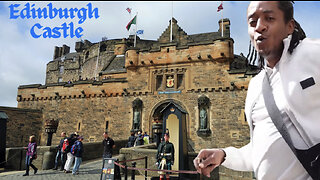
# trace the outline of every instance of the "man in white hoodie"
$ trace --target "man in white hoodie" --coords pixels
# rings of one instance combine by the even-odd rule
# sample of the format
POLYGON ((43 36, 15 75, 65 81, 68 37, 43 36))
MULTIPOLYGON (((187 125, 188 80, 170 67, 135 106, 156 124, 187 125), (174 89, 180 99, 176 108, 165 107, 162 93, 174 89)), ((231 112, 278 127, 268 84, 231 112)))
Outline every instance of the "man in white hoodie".
POLYGON ((320 98, 320 41, 305 38, 305 34, 298 23, 293 19, 293 7, 291 1, 252 1, 247 10, 248 32, 250 36, 251 42, 260 56, 260 64, 262 71, 250 81, 246 99, 245 110, 250 129, 250 143, 241 148, 228 147, 223 149, 202 149, 194 160, 194 165, 198 172, 208 176, 215 167, 222 165, 228 168, 240 171, 253 171, 258 180, 288 179, 293 180, 309 180, 311 178, 289 147, 273 123, 267 111, 262 93, 262 83, 265 76, 268 76, 276 104, 280 111, 285 125, 293 142, 294 147, 300 149, 307 149, 320 142, 320 98))

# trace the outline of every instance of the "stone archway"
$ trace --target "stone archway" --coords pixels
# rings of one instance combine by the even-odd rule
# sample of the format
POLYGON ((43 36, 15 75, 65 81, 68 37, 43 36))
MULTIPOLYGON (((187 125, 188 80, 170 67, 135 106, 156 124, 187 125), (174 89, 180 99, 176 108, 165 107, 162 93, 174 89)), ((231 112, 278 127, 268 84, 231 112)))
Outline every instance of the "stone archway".
MULTIPOLYGON (((187 112, 188 112, 187 109, 181 102, 174 99, 167 99, 159 102, 153 107, 149 116, 149 124, 150 130, 149 128, 150 135, 152 138, 153 139, 152 142, 156 142, 155 140, 153 126, 155 126, 155 128, 160 128, 160 125, 162 128, 163 120, 163 115, 160 111, 164 109, 170 102, 174 103, 178 105, 187 112)), ((188 117, 186 117, 186 122, 188 119, 188 117)))
POLYGON ((156 138, 163 137, 163 133, 168 130, 170 134, 170 142, 174 143, 175 151, 175 162, 172 170, 183 170, 187 169, 187 152, 188 154, 187 136, 186 117, 188 113, 183 107, 180 102, 170 99, 163 101, 158 103, 154 108, 152 112, 152 117, 154 121, 152 128, 153 127, 157 126, 157 128, 162 128, 155 131, 155 129, 152 130, 153 134, 152 135, 156 138))

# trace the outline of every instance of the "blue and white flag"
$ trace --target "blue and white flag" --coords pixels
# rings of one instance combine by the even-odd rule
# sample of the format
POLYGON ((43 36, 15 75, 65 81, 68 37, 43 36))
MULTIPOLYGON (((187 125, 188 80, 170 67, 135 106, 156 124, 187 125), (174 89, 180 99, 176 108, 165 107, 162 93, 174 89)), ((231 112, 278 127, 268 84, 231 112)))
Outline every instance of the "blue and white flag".
POLYGON ((139 30, 135 33, 139 34, 143 34, 144 32, 144 30, 139 30))

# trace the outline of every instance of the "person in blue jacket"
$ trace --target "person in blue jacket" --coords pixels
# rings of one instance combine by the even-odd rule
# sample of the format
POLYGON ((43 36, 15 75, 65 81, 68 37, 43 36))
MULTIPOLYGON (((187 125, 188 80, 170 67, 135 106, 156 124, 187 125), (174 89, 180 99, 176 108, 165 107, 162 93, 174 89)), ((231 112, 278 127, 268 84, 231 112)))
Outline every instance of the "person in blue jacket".
POLYGON ((74 146, 71 151, 75 157, 75 162, 72 172, 73 175, 79 174, 79 169, 80 165, 82 162, 82 155, 84 150, 82 141, 84 140, 83 136, 79 136, 77 141, 74 144, 74 146))

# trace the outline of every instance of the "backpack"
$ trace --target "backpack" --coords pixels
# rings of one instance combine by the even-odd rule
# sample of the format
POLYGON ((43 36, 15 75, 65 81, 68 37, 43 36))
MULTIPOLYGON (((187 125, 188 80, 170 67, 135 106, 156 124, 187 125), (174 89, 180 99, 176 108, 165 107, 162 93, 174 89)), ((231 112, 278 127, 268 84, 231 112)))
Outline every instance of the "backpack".
POLYGON ((78 143, 76 142, 72 145, 71 150, 71 154, 75 155, 77 153, 78 147, 78 143))
POLYGON ((65 139, 63 143, 62 152, 66 152, 69 146, 69 140, 67 139, 65 139))

